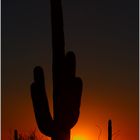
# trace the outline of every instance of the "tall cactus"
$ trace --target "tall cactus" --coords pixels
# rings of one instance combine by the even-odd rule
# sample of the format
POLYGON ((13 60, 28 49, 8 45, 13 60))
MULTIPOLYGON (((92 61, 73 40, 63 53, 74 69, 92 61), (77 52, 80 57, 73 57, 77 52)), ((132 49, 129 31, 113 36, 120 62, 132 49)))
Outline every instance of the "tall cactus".
POLYGON ((14 131, 14 140, 18 140, 18 132, 16 128, 14 131))
POLYGON ((51 0, 51 12, 52 34, 52 44, 53 62, 52 66, 53 76, 53 119, 50 113, 47 96, 46 97, 45 85, 43 69, 39 66, 35 67, 34 72, 34 81, 31 86, 31 96, 32 98, 35 115, 38 126, 38 127, 42 133, 52 138, 52 140, 70 140, 70 129, 75 125, 78 120, 79 115, 80 111, 80 106, 82 91, 82 80, 78 77, 76 77, 75 73, 76 69, 76 65, 75 54, 72 52, 68 52, 65 56, 65 47, 64 49, 65 43, 64 39, 63 22, 62 9, 61 4, 61 0, 51 0))
POLYGON ((110 119, 108 122, 108 140, 112 140, 112 121, 110 119))

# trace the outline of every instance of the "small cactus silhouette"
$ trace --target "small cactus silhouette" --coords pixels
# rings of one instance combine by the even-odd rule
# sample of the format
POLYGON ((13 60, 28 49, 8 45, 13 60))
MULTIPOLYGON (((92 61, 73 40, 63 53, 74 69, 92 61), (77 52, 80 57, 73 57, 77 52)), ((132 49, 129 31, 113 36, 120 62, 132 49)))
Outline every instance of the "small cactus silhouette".
POLYGON ((64 49, 65 43, 64 39, 63 22, 62 9, 61 4, 61 0, 51 0, 51 11, 52 33, 52 44, 53 62, 52 66, 53 76, 53 119, 50 113, 47 96, 46 97, 45 85, 43 69, 39 66, 35 67, 34 72, 34 81, 31 86, 31 95, 33 103, 34 110, 37 123, 40 130, 44 135, 52 137, 52 140, 70 140, 70 129, 75 125, 78 120, 79 115, 80 111, 80 106, 82 91, 82 80, 78 77, 76 77, 75 73, 76 69, 76 65, 75 54, 72 52, 68 52, 65 56, 65 47, 64 49))
POLYGON ((16 128, 14 131, 14 140, 18 140, 18 132, 16 128))
POLYGON ((112 140, 112 121, 110 119, 108 122, 108 140, 112 140))

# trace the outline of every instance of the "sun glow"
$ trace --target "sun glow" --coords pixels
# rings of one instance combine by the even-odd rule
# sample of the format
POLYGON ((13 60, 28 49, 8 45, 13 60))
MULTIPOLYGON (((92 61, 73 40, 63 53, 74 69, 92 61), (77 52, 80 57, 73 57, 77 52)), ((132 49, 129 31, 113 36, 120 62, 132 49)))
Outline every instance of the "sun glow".
POLYGON ((76 135, 78 136, 73 136, 73 139, 71 140, 87 140, 84 136, 76 135))

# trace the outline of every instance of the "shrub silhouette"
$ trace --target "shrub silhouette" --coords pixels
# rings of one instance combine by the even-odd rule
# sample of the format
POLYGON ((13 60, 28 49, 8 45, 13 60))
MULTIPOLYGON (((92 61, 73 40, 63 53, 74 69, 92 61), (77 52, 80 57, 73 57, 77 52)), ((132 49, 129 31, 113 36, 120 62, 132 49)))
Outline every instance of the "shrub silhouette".
MULTIPOLYGON (((36 130, 36 129, 33 131, 29 133, 25 132, 27 133, 23 132, 21 133, 20 131, 19 133, 17 129, 15 129, 14 132, 14 140, 40 140, 44 137, 40 135, 39 135, 36 130)), ((47 139, 46 138, 46 140, 47 140, 47 139)))
POLYGON ((34 81, 31 86, 31 95, 36 119, 38 126, 38 127, 42 133, 48 136, 52 137, 52 140, 70 140, 70 129, 75 125, 78 120, 80 110, 80 106, 82 91, 82 81, 78 76, 77 78, 75 74, 76 68, 76 63, 75 54, 72 52, 68 52, 65 56, 65 47, 64 49, 65 44, 63 26, 63 18, 62 13, 61 0, 51 0, 51 12, 52 34, 52 44, 53 62, 52 66, 53 76, 53 119, 50 113, 47 96, 46 95, 45 87, 44 74, 43 69, 39 66, 35 67, 34 72, 34 81))

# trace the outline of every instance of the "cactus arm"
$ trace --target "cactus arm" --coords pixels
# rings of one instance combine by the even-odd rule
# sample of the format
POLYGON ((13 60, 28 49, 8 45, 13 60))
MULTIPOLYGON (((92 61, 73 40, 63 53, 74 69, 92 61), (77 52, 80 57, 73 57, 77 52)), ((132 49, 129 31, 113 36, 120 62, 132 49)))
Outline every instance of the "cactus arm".
POLYGON ((82 85, 83 87, 82 80, 80 78, 75 76, 76 68, 76 61, 75 56, 73 52, 68 52, 66 56, 65 57, 65 68, 64 66, 65 72, 65 82, 63 84, 63 88, 60 94, 61 96, 60 100, 61 104, 59 104, 59 109, 61 113, 61 118, 59 118, 61 127, 62 129, 66 129, 66 130, 70 129, 75 125, 78 120, 79 115, 80 111, 80 107, 82 91, 82 85))
POLYGON ((52 131, 54 131, 53 122, 49 109, 48 101, 45 90, 44 76, 43 71, 41 67, 36 67, 34 70, 34 82, 31 86, 31 95, 33 103, 33 106, 34 110, 37 123, 40 130, 43 134, 50 136, 52 136, 54 132, 52 131))
POLYGON ((61 98, 61 102, 64 103, 60 105, 62 105, 60 109, 61 111, 61 128, 64 129, 68 130, 69 129, 73 128, 74 126, 77 122, 79 117, 80 111, 81 96, 82 90, 82 82, 80 78, 78 77, 74 78, 71 82, 71 83, 66 85, 67 90, 67 94, 64 94, 62 100, 61 98))

